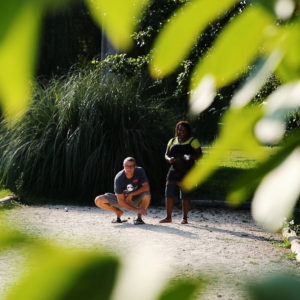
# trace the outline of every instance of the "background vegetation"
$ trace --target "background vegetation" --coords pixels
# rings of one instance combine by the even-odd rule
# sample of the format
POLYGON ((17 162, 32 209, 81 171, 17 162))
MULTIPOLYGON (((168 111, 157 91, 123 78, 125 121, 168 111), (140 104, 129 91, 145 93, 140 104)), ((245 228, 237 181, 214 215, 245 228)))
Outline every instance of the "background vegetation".
POLYGON ((155 196, 161 196, 166 170, 164 159, 165 144, 173 133, 169 130, 174 123, 174 118, 163 105, 158 105, 155 93, 161 93, 159 85, 145 76, 141 68, 137 66, 135 72, 130 73, 130 68, 126 68, 127 74, 120 71, 120 67, 108 60, 99 65, 82 70, 74 70, 66 76, 53 79, 45 85, 36 85, 33 101, 23 118, 11 127, 6 127, 6 120, 2 121, 0 166, 1 172, 2 184, 20 196, 50 196, 56 198, 66 198, 73 202, 78 201, 83 204, 93 204, 93 200, 96 195, 109 191, 113 191, 113 180, 116 173, 122 169, 123 159, 128 156, 135 156, 138 164, 144 166, 147 171, 152 189, 155 203, 155 196))
MULTIPOLYGON (((100 23, 116 47, 124 50, 132 46, 134 36, 138 45, 143 46, 143 39, 148 36, 150 41, 146 48, 151 49, 150 71, 158 80, 151 81, 155 97, 148 97, 143 84, 148 83, 145 77, 125 76, 116 72, 106 72, 103 76, 103 69, 72 71, 63 78, 55 79, 32 88, 29 82, 33 77, 41 23, 50 10, 62 4, 57 0, 13 0, 0 2, 0 99, 5 120, 1 124, 0 167, 4 185, 23 194, 57 194, 69 196, 96 192, 95 181, 99 178, 107 188, 110 169, 120 167, 122 156, 133 153, 148 170, 160 165, 161 147, 172 133, 167 131, 175 124, 169 113, 174 106, 174 116, 182 118, 187 115, 187 103, 183 102, 190 90, 197 89, 197 96, 204 94, 208 97, 190 97, 190 104, 200 99, 226 103, 218 105, 206 103, 209 112, 216 112, 211 125, 221 122, 217 141, 199 165, 184 182, 187 187, 204 182, 234 147, 260 160, 258 166, 240 178, 231 195, 231 204, 243 201, 257 189, 256 206, 253 216, 270 230, 276 230, 282 225, 281 220, 290 213, 299 194, 299 131, 293 131, 271 156, 265 154, 258 141, 255 129, 260 122, 271 121, 285 129, 286 113, 292 114, 291 128, 297 127, 297 110, 299 106, 299 4, 298 0, 273 0, 243 1, 225 0, 163 1, 154 1, 148 20, 158 16, 152 28, 145 22, 145 33, 136 31, 132 20, 142 23, 141 14, 151 1, 115 0, 103 1, 89 0, 85 1, 95 20, 100 23), (274 71, 282 84, 262 105, 246 105, 256 96, 252 93, 242 96, 243 103, 238 105, 235 95, 226 114, 229 99, 250 72, 256 80, 247 79, 245 88, 257 93, 274 71), (23 115, 12 125, 11 120, 23 110, 23 115), (173 14, 163 7, 172 10, 180 6, 181 10, 173 14), (162 106, 157 104, 157 99, 164 99, 162 106), (195 44, 205 42, 199 49, 195 44), (273 102, 278 106, 272 111, 273 102), (32 97, 32 105, 26 110, 32 97), (83 188, 78 182, 86 182, 83 188), (191 85, 187 84, 192 75, 191 85), (211 75, 208 82, 206 74, 211 75)), ((1 218, 0 251, 27 247, 37 265, 20 282, 17 288, 9 292, 5 299, 42 299, 51 296, 55 299, 110 298, 119 265, 118 259, 106 253, 90 253, 60 248, 3 225, 1 218)), ((253 299, 299 299, 299 278, 279 276, 248 286, 253 299)), ((82 56, 93 55, 93 50, 86 50, 87 40, 81 36, 67 58, 48 68, 40 62, 39 69, 49 75, 73 65, 73 59, 83 62, 82 56)), ((163 289, 156 299, 174 299, 183 292, 186 298, 194 296, 194 291, 203 282, 191 279, 176 282, 163 289)), ((209 118, 203 118, 206 126, 200 126, 213 140, 216 131, 209 132, 209 118)), ((283 138, 284 130, 276 129, 277 141, 283 138)), ((132 49, 134 58, 146 54, 132 49)), ((47 46, 47 36, 42 44, 47 46)))
MULTIPOLYGON (((47 11, 42 26, 40 56, 37 66, 38 82, 33 90, 32 103, 24 118, 8 128, 4 119, 1 124, 0 170, 1 169, 1 185, 22 196, 39 196, 66 199, 89 205, 96 194, 112 190, 113 176, 121 167, 123 156, 132 155, 138 158, 138 163, 145 167, 149 176, 153 194, 153 204, 161 201, 167 165, 163 159, 166 142, 172 136, 175 123, 181 119, 189 119, 195 129, 194 133, 204 146, 213 142, 218 134, 222 118, 228 107, 233 94, 245 80, 247 74, 217 92, 214 103, 202 113, 195 116, 190 115, 188 102, 190 77, 197 62, 215 41, 226 24, 244 11, 248 4, 244 1, 239 1, 222 16, 209 24, 202 34, 198 37, 189 54, 173 73, 164 78, 154 79, 150 77, 148 70, 151 57, 149 53, 159 33, 175 11, 187 1, 180 0, 152 1, 148 9, 138 18, 136 30, 132 35, 133 45, 128 54, 109 56, 104 60, 99 59, 102 32, 92 19, 90 10, 84 2, 77 1, 61 10, 52 9, 47 11)), ((194 193, 196 198, 224 199, 234 175, 240 175, 241 168, 223 166, 194 193)), ((255 101, 260 104, 281 83, 274 74, 256 95, 255 101)), ((298 126, 298 113, 291 114, 288 130, 298 126)), ((252 72, 258 67, 255 65, 248 69, 252 72)))

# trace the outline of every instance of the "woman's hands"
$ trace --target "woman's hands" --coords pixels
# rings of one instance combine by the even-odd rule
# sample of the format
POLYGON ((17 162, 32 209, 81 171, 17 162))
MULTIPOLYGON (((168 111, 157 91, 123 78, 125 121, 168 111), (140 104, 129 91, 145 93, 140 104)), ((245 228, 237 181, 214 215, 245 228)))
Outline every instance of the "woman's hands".
POLYGON ((176 160, 174 157, 168 157, 168 159, 167 159, 170 164, 174 163, 176 160))

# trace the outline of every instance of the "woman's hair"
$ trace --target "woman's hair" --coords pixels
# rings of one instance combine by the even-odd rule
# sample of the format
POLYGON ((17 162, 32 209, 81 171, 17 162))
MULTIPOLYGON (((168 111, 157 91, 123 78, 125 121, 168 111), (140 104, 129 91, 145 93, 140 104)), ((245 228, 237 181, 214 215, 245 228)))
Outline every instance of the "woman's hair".
POLYGON ((181 126, 185 128, 186 128, 188 136, 189 137, 191 137, 192 133, 192 129, 190 123, 187 121, 180 121, 176 124, 175 129, 175 136, 176 138, 178 134, 177 131, 179 126, 181 126))

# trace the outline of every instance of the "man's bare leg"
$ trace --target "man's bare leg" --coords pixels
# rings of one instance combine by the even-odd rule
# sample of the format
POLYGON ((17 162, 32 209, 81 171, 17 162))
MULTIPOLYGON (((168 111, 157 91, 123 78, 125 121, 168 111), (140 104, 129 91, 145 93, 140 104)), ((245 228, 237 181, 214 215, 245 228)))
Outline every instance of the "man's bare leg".
POLYGON ((119 218, 123 215, 123 211, 116 207, 110 205, 108 200, 105 197, 99 196, 95 198, 95 205, 100 208, 114 212, 116 214, 117 218, 119 218))

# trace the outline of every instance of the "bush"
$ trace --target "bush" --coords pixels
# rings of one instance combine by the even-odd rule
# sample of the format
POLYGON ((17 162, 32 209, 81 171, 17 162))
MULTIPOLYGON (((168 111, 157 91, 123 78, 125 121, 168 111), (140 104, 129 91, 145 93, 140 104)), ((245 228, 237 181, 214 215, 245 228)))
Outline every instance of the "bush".
POLYGON ((22 196, 34 196, 69 197, 73 199, 80 199, 81 204, 90 204, 97 194, 113 190, 113 179, 117 171, 121 170, 123 159, 127 156, 134 156, 138 164, 144 167, 148 175, 154 195, 160 194, 163 187, 166 171, 164 159, 165 144, 172 133, 174 122, 162 107, 156 105, 154 99, 143 98, 148 85, 141 80, 141 76, 133 76, 129 77, 122 74, 104 72, 102 68, 97 69, 74 72, 64 78, 53 79, 48 85, 36 87, 32 104, 26 114, 18 123, 11 127, 7 127, 4 120, 1 124, 0 168, 2 173, 2 185, 22 196))

